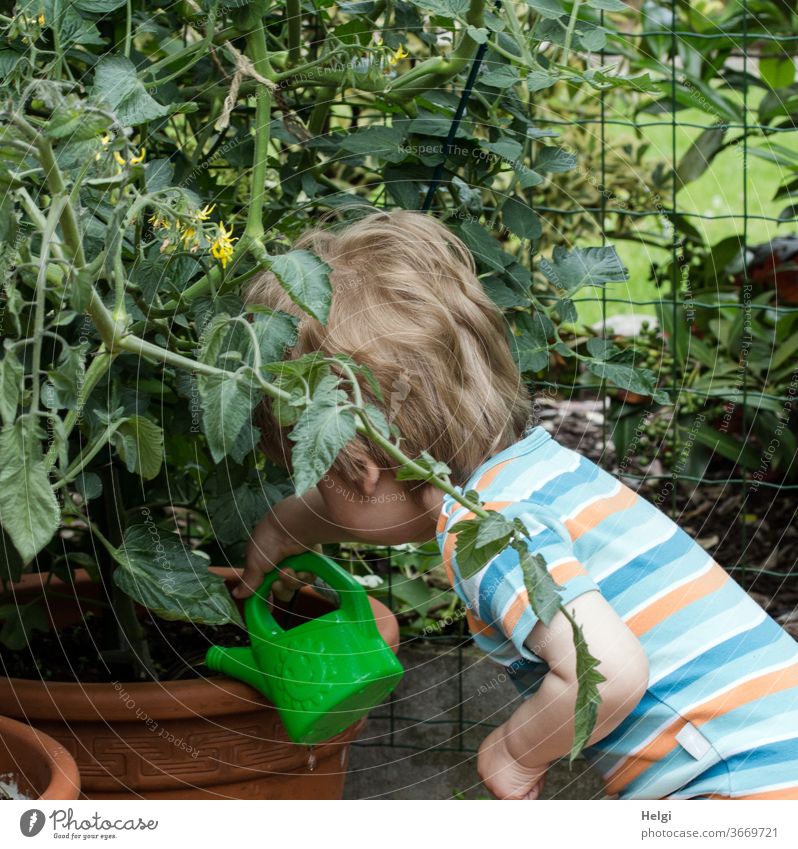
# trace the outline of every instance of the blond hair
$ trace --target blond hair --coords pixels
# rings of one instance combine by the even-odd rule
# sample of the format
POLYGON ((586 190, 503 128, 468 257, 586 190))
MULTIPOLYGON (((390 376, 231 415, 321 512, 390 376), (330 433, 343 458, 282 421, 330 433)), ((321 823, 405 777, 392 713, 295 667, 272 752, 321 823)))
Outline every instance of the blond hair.
MULTIPOLYGON (((332 304, 326 326, 302 311, 290 299, 273 274, 266 272, 251 280, 244 299, 299 317, 298 341, 291 355, 295 357, 317 351, 326 355, 345 354, 371 370, 381 388, 385 403, 380 404, 364 382, 363 391, 401 432, 403 452, 417 458, 424 450, 450 467, 454 484, 463 484, 482 462, 520 437, 530 415, 530 399, 510 352, 502 315, 486 295, 476 275, 474 261, 465 244, 432 216, 402 210, 369 214, 339 229, 318 227, 303 234, 293 248, 312 251, 331 267, 332 304)), ((384 470, 396 465, 379 447, 359 435, 340 453, 331 470, 352 483, 361 480, 368 457, 384 470)), ((286 461, 286 433, 276 424, 267 399, 256 412, 264 449, 271 458, 286 461)))

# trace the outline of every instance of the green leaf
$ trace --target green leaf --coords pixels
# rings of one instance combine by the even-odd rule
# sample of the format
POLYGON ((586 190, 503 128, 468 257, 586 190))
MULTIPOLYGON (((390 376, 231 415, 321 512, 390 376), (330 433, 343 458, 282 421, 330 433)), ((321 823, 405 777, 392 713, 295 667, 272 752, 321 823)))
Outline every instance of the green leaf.
POLYGON ((476 44, 483 44, 487 42, 489 35, 489 30, 486 28, 476 28, 470 25, 466 29, 467 33, 473 40, 476 44))
POLYGON ((649 93, 656 93, 661 90, 659 85, 646 72, 631 76, 625 76, 617 73, 611 74, 598 70, 587 70, 584 74, 584 79, 595 88, 602 89, 610 87, 615 88, 624 88, 649 93))
POLYGON ((602 285, 608 282, 615 282, 628 280, 628 271, 623 265, 614 247, 610 245, 591 248, 576 248, 570 251, 559 245, 554 247, 552 261, 541 257, 538 267, 552 284, 570 294, 587 285, 602 285))
POLYGON ((77 312, 84 312, 90 301, 93 281, 91 273, 85 269, 76 272, 71 268, 69 274, 68 290, 70 306, 77 312))
MULTIPOLYGON (((513 139, 505 138, 501 138, 494 142, 482 142, 482 148, 511 163, 516 162, 521 156, 523 152, 523 148, 521 144, 513 139)), ((471 190, 476 192, 476 197, 480 198, 481 196, 478 190, 471 190)))
POLYGON ((157 424, 141 416, 132 416, 122 423, 113 434, 112 441, 121 458, 130 472, 138 475, 146 480, 151 480, 159 474, 163 459, 164 434, 162 428, 157 424))
POLYGON ((562 173, 573 169, 577 163, 577 158, 575 154, 554 146, 546 145, 541 147, 533 166, 534 170, 540 172, 562 173))
POLYGON ((152 523, 131 526, 126 530, 122 545, 112 553, 118 565, 113 574, 113 581, 129 596, 162 618, 169 620, 179 620, 211 625, 242 624, 237 608, 229 594, 221 577, 208 571, 208 562, 206 558, 190 550, 176 534, 162 530, 152 523))
POLYGON ((278 424, 283 427, 294 425, 298 419, 309 397, 324 377, 330 374, 330 367, 318 351, 295 360, 287 360, 267 365, 275 375, 274 386, 292 395, 290 400, 273 399, 271 403, 272 411, 278 424))
POLYGON ((52 538, 60 525, 60 509, 45 469, 36 435, 26 431, 24 420, 20 418, 15 424, 4 427, 0 433, 0 523, 24 562, 28 563, 52 538))
POLYGON ((484 71, 480 75, 479 80, 481 84, 501 89, 509 88, 517 84, 520 80, 520 75, 518 69, 510 65, 501 65, 496 68, 484 71))
POLYGON ((594 337, 587 340, 586 346, 589 354, 595 358, 605 360, 620 352, 621 349, 610 340, 599 337, 594 337))
MULTIPOLYGON (((250 304, 249 309, 254 312, 252 326, 258 341, 261 360, 264 363, 281 360, 285 356, 286 350, 296 345, 298 321, 295 317, 282 312, 270 310, 264 307, 254 307, 250 304)), ((251 364, 251 357, 247 357, 251 364)))
POLYGON ((466 221, 458 228, 467 245, 471 250, 477 260, 492 270, 501 272, 514 261, 514 257, 503 250, 498 242, 489 232, 486 228, 474 221, 466 221))
POLYGON ((760 74, 763 80, 774 90, 788 87, 794 82, 796 73, 794 60, 792 57, 780 56, 773 57, 763 57, 759 59, 758 65, 760 74))
POLYGON ((492 510, 488 512, 488 516, 481 519, 475 540, 475 546, 479 548, 502 539, 506 543, 513 532, 513 524, 498 512, 492 510))
POLYGON ((750 469, 757 469, 762 461, 761 454, 753 446, 746 444, 744 440, 727 433, 719 431, 707 424, 703 424, 696 428, 694 424, 688 429, 682 426, 678 427, 682 438, 686 442, 694 440, 705 446, 714 452, 736 464, 740 464, 750 469))
POLYGON ((125 4, 126 0, 73 0, 73 5, 80 10, 95 14, 105 14, 119 8, 125 4))
POLYGON ((509 535, 497 538, 482 545, 477 544, 481 525, 484 520, 479 517, 459 522, 450 530, 456 534, 455 550, 458 570, 463 580, 468 579, 482 569, 507 546, 509 535))
POLYGON ((333 464, 338 454, 356 435, 356 419, 351 409, 344 406, 348 401, 346 394, 339 387, 339 378, 335 375, 326 375, 320 382, 312 396, 312 400, 302 412, 290 434, 290 438, 295 444, 292 454, 293 475, 296 492, 300 495, 315 486, 333 464))
POLYGON ((558 75, 543 71, 536 70, 529 73, 527 77, 527 83, 530 93, 534 93, 550 87, 556 83, 559 79, 558 75))
POLYGON ((554 333, 554 325, 545 313, 537 310, 530 314, 521 314, 516 320, 516 326, 520 333, 517 337, 511 338, 513 353, 520 370, 535 372, 540 371, 547 367, 549 359, 549 345, 548 340, 554 333))
POLYGON ((629 11, 629 7, 621 0, 587 0, 587 4, 591 7, 600 10, 611 12, 624 12, 629 11))
POLYGON ((196 378, 202 403, 202 422, 209 449, 215 462, 220 462, 226 454, 232 450, 241 431, 251 420, 252 410, 261 399, 260 393, 241 379, 230 375, 219 375, 203 376, 196 378))
POLYGON ((676 166, 677 189, 681 189, 687 184, 701 176, 708 168, 716 155, 722 148, 726 132, 726 127, 719 125, 704 130, 695 140, 676 166))
POLYGON ((89 346, 87 342, 63 348, 56 367, 48 372, 49 382, 53 390, 47 406, 53 409, 76 409, 78 405, 80 392, 85 374, 85 357, 89 346))
POLYGON ((518 178, 518 185, 522 188, 531 188, 539 185, 545 181, 545 178, 532 169, 520 163, 514 163, 513 168, 518 178))
POLYGON ((565 10, 563 4, 560 0, 526 0, 527 5, 539 13, 543 18, 555 20, 565 14, 565 10))
POLYGON ((10 425, 15 419, 20 397, 20 388, 23 375, 23 367, 13 350, 8 349, 0 363, 0 414, 3 424, 10 425))
POLYGON ((607 32, 601 27, 594 27, 578 33, 578 38, 583 47, 590 52, 597 52, 603 49, 607 43, 607 32))
POLYGON ((350 153, 375 156, 387 162, 398 163, 405 159, 407 154, 401 147, 405 136, 405 131, 399 127, 375 125, 359 129, 345 138, 339 145, 340 149, 350 153))
POLYGON ((627 364, 608 362, 602 362, 593 360, 587 364, 588 369, 599 378, 610 381, 619 387, 646 396, 653 396, 657 403, 664 404, 669 403, 669 396, 665 392, 656 389, 656 375, 648 368, 636 368, 627 364))
POLYGON ((21 605, 13 604, 0 605, 0 619, 3 623, 0 633, 0 643, 13 651, 23 650, 28 644, 35 631, 46 632, 50 629, 50 623, 44 611, 38 602, 21 605))
POLYGON ((329 266, 310 251, 296 250, 277 257, 271 261, 270 268, 292 300, 306 312, 325 325, 329 315, 332 294, 329 276, 331 270, 329 266))
POLYGON ((532 554, 524 541, 519 540, 512 545, 518 553, 525 584, 530 604, 536 616, 544 625, 548 625, 560 608, 561 599, 558 586, 548 571, 544 558, 538 554, 532 554))
POLYGON ((94 499, 101 495, 103 490, 101 478, 95 473, 82 471, 75 479, 74 486, 85 502, 94 499))
POLYGON ((213 536, 222 545, 229 545, 247 540, 254 525, 262 518, 269 508, 282 498, 280 491, 270 483, 258 480, 256 475, 236 486, 227 486, 230 470, 220 466, 218 493, 206 501, 213 536))
POLYGON ((147 92, 143 84, 137 77, 135 68, 130 60, 122 56, 105 56, 96 64, 92 96, 97 101, 109 104, 122 126, 134 126, 163 117, 169 113, 169 109, 155 101, 147 92))
POLYGON ((108 129, 111 123, 111 118, 95 111, 87 111, 79 101, 75 103, 62 103, 57 106, 50 119, 45 126, 45 134, 51 138, 67 138, 71 141, 82 141, 96 137, 108 129))
POLYGON ((596 669, 599 663, 590 653, 581 627, 576 621, 571 621, 576 657, 576 672, 578 687, 575 709, 575 731, 569 760, 572 764, 587 744, 594 730, 601 701, 598 685, 607 679, 596 669))
POLYGON ((469 8, 469 0, 409 0, 413 5, 423 10, 427 10, 439 15, 450 18, 465 20, 465 16, 469 8))
POLYGON ((420 576, 409 578, 400 573, 392 578, 390 589, 392 598, 398 600, 412 609, 422 616, 426 616, 430 608, 438 599, 438 591, 433 591, 420 576))
POLYGON ((540 238, 542 231, 540 219, 525 203, 515 198, 511 197, 506 199, 501 209, 504 223, 511 231, 521 238, 536 241, 540 238))

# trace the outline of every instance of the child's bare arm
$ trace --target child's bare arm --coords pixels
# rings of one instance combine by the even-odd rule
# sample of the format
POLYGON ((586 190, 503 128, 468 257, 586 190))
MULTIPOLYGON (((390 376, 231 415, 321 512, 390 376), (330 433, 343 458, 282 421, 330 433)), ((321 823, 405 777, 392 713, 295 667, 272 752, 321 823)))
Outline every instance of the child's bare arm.
MULTIPOLYGON (((537 692, 522 704, 509 720, 489 735, 480 748, 478 767, 482 781, 499 798, 525 798, 543 777, 550 763, 569 753, 573 739, 575 706, 577 692, 576 661, 571 625, 562 613, 558 613, 548 627, 538 623, 527 641, 528 647, 549 664, 550 670, 537 692)), ((607 679, 597 687, 602 699, 595 728, 590 741, 594 742, 608 735, 632 710, 645 692, 648 682, 648 661, 641 644, 599 592, 587 592, 567 606, 583 629, 590 653, 600 661, 598 669, 607 679)))
MULTIPOLYGON (((254 529, 247 551, 246 563, 241 582, 233 594, 243 599, 255 591, 267 573, 285 558, 324 543, 341 542, 361 542, 390 545, 424 541, 434 536, 435 524, 440 508, 440 499, 433 494, 418 503, 412 499, 391 473, 383 473, 376 476, 361 492, 329 473, 318 486, 300 497, 292 496, 277 504, 254 529)), ((296 587, 300 583, 289 573, 274 585, 279 598, 296 587)))

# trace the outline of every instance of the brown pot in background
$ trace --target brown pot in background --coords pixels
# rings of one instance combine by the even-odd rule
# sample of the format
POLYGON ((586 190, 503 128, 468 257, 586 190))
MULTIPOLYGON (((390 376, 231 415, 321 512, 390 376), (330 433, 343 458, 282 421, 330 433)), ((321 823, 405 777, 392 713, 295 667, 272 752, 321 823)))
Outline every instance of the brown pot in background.
MULTIPOLYGON (((290 742, 274 707, 247 684, 216 676, 171 682, 116 684, 53 682, 0 677, 0 712, 32 723, 63 744, 78 762, 84 799, 174 798, 203 799, 333 799, 342 797, 350 745, 362 729, 365 719, 326 742, 311 747, 290 742)), ((55 628, 74 623, 90 606, 90 602, 58 598, 48 605, 55 628)), ((299 617, 314 617, 330 609, 330 604, 310 588, 302 588, 294 613, 299 617)), ((383 604, 371 599, 380 632, 395 651, 398 643, 398 627, 394 616, 383 604)), ((40 575, 28 575, 15 591, 15 601, 23 603, 41 587, 40 575)), ((75 589, 85 598, 98 590, 85 574, 76 573, 75 589)), ((234 569, 213 569, 234 586, 238 577, 234 569)))
POLYGON ((76 800, 80 793, 80 778, 77 765, 66 749, 54 739, 29 725, 0 715, 0 780, 15 783, 20 793, 29 799, 52 800, 76 800))

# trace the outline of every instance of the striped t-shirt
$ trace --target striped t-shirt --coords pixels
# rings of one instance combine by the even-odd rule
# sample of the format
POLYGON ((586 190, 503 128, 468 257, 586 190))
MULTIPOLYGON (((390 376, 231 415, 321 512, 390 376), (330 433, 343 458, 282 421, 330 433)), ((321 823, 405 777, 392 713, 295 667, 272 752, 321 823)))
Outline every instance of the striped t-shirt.
MULTIPOLYGON (((480 466, 462 490, 476 489, 487 508, 522 519, 529 532, 529 549, 543 556, 566 604, 587 591, 599 591, 640 641, 649 660, 650 678, 646 694, 628 717, 610 735, 585 750, 586 757, 603 776, 609 793, 625 798, 653 799, 671 797, 798 798, 798 644, 688 535, 659 509, 583 456, 558 444, 544 429, 535 426, 524 438, 480 466)), ((467 619, 476 644, 518 677, 539 683, 548 668, 524 643, 537 621, 529 603, 516 551, 507 548, 471 578, 460 579, 451 527, 473 515, 447 495, 438 524, 438 539, 450 582, 466 606, 467 619)))

